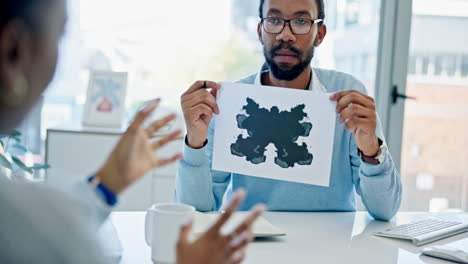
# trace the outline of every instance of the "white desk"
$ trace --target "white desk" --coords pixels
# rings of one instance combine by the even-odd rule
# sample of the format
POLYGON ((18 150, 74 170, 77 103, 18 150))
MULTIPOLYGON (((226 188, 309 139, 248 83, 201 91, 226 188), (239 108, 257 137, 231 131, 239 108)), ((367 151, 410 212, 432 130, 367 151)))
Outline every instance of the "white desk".
MULTIPOLYGON (((387 228, 392 225, 406 223, 426 217, 437 216, 449 219, 463 219, 468 220, 468 215, 415 213, 400 213, 395 219, 388 223, 384 222, 374 221, 365 212, 351 213, 283 213, 269 212, 264 215, 269 221, 285 231, 287 236, 271 240, 261 240, 253 242, 248 249, 248 255, 245 263, 278 263, 311 264, 318 263, 322 264, 326 263, 395 264, 405 264, 426 263, 430 264, 453 263, 422 256, 418 253, 420 249, 407 242, 397 240, 375 237, 370 234, 387 228)), ((146 244, 144 238, 144 212, 118 212, 111 215, 124 249, 122 263, 152 263, 150 257, 150 249, 146 244)), ((443 244, 464 238, 468 244, 468 232, 457 236, 436 242, 432 244, 443 244)))

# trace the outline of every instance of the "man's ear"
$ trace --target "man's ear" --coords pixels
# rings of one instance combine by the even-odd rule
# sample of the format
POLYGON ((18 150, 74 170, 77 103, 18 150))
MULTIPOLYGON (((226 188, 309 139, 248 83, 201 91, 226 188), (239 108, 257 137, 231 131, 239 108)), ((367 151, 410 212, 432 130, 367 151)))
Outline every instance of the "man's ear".
POLYGON ((327 33, 327 28, 325 24, 322 24, 318 29, 318 31, 316 39, 314 45, 316 47, 320 46, 325 38, 327 33))
POLYGON ((260 23, 259 21, 257 28, 257 32, 259 40, 262 45, 264 45, 263 38, 262 39, 263 34, 261 21, 260 23))

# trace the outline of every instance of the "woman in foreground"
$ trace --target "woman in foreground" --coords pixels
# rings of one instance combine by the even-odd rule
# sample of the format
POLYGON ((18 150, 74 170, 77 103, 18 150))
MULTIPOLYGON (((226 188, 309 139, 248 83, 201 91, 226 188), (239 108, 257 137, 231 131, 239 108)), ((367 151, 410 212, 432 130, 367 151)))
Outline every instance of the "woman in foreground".
MULTIPOLYGON (((155 122, 144 128, 143 123, 158 106, 160 100, 154 100, 140 111, 103 166, 88 182, 84 180, 77 187, 73 196, 41 186, 10 182, 0 174, 0 263, 105 263, 109 261, 96 241, 96 231, 111 212, 113 203, 98 194, 95 187, 100 184, 116 196, 152 169, 166 165, 179 159, 179 154, 164 160, 154 154, 156 150, 179 137, 181 132, 176 131, 156 143, 150 140, 153 134, 176 117, 171 115, 155 122)), ((65 0, 3 0, 0 4, 0 133, 7 133, 15 128, 24 118, 49 84, 55 72, 58 54, 58 46, 67 20, 65 0)), ((221 235, 220 229, 239 205, 244 195, 241 190, 235 197, 217 223, 196 241, 190 242, 188 238, 191 227, 190 222, 182 227, 177 248, 178 264, 193 263, 240 263, 244 257, 246 247, 251 239, 250 230, 254 221, 264 210, 263 206, 256 206, 242 225, 229 235, 221 235)))

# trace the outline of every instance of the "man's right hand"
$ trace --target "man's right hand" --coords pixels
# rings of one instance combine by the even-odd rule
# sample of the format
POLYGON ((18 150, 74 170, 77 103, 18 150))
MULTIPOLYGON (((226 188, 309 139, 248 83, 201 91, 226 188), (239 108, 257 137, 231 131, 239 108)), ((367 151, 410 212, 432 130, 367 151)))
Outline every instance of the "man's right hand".
POLYGON ((181 102, 187 129, 187 138, 189 147, 196 148, 201 148, 206 140, 208 135, 208 128, 211 120, 214 114, 219 114, 219 109, 216 100, 216 96, 217 90, 221 87, 218 83, 210 81, 196 81, 181 97, 181 102), (211 91, 207 90, 211 88, 211 91))

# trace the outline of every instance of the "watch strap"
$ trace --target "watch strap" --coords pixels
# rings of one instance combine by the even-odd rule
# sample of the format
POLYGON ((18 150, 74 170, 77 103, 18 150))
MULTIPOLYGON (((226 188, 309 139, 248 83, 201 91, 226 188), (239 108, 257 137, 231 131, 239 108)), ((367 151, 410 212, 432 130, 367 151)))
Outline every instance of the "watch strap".
MULTIPOLYGON (((358 155, 361 159, 363 161, 369 164, 378 165, 380 164, 380 162, 377 158, 381 151, 381 148, 379 151, 375 156, 369 156, 365 155, 358 147, 358 155)), ((378 139, 378 143, 380 148, 382 147, 383 143, 383 142, 379 137, 378 139)))
POLYGON ((194 148, 190 147, 189 143, 188 142, 188 138, 189 137, 185 136, 185 142, 186 146, 187 146, 193 149, 200 149, 204 148, 207 144, 208 143, 208 139, 206 139, 202 146, 198 148, 194 148))

